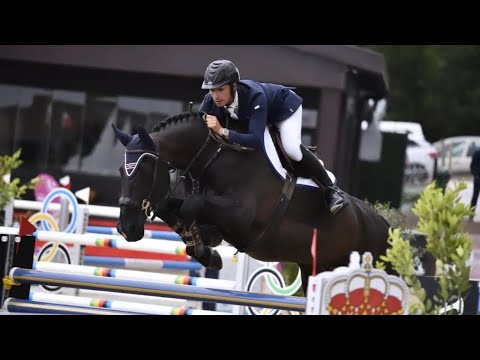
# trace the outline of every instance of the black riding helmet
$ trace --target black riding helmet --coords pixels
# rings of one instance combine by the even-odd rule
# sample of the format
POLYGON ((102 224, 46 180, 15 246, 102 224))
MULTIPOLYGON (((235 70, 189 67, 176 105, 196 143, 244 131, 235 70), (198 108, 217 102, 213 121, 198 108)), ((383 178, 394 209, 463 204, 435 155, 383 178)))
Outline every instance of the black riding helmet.
POLYGON ((204 75, 204 80, 202 85, 202 89, 215 89, 229 83, 237 82, 240 80, 240 76, 239 72, 237 68, 231 61, 227 60, 216 60, 208 65, 204 75))

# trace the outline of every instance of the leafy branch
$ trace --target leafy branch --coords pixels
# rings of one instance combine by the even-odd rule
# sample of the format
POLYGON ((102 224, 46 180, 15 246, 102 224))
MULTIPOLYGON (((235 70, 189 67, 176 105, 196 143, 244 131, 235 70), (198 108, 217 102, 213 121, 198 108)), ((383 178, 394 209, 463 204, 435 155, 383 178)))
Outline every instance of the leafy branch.
POLYGON ((5 183, 5 175, 11 174, 13 170, 14 170, 21 166, 23 162, 20 158, 21 153, 21 149, 18 149, 12 156, 6 155, 0 156, 0 209, 2 209, 13 199, 17 199, 24 195, 29 189, 33 189, 34 185, 40 180, 35 178, 26 183, 22 184, 19 178, 15 178, 10 181, 10 183, 5 183))
MULTIPOLYGON (((470 271, 469 261, 473 246, 473 242, 469 234, 462 231, 463 219, 473 213, 473 208, 460 202, 459 192, 466 189, 466 184, 462 182, 456 184, 453 189, 445 189, 437 188, 434 181, 423 192, 412 210, 418 217, 417 230, 426 235, 426 249, 436 260, 436 267, 435 280, 438 284, 437 289, 432 301, 426 298, 426 293, 414 271, 415 260, 416 255, 409 240, 404 238, 399 227, 394 230, 390 229, 388 242, 390 246, 385 256, 381 256, 381 260, 390 263, 395 271, 401 276, 410 288, 411 297, 409 313, 437 314, 450 303, 464 297, 470 289, 469 277, 470 271)), ((385 263, 379 262, 378 267, 385 267, 385 263)))

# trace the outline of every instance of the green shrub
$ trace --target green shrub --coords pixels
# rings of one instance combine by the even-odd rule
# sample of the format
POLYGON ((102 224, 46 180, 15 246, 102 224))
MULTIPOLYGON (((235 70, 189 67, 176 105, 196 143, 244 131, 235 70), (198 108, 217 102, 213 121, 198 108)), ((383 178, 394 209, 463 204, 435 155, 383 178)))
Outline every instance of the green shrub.
POLYGON ((397 229, 395 228, 406 229, 407 217, 398 210, 391 207, 390 203, 383 203, 377 202, 371 205, 379 214, 385 218, 392 228, 397 229))
POLYGON ((31 180, 25 184, 21 184, 20 179, 17 178, 11 179, 10 183, 6 183, 3 176, 13 173, 11 172, 21 166, 23 162, 20 158, 21 153, 21 149, 18 149, 12 156, 6 155, 0 156, 0 210, 4 208, 12 199, 17 199, 24 195, 28 189, 32 189, 38 180, 36 178, 31 180))
MULTIPOLYGON (((410 242, 403 237, 400 229, 389 230, 389 248, 381 260, 390 263, 395 271, 402 277, 409 287, 412 297, 409 308, 410 313, 433 314, 438 314, 447 304, 465 296, 470 287, 469 281, 470 267, 468 263, 474 243, 468 233, 462 231, 464 217, 474 214, 472 208, 460 202, 459 192, 467 188, 464 182, 457 183, 453 189, 447 189, 437 188, 434 181, 423 192, 412 210, 419 220, 416 229, 426 235, 426 249, 436 260, 436 269, 435 280, 437 284, 437 290, 433 298, 433 303, 426 298, 426 294, 414 272, 414 261, 415 253, 410 242)), ((385 267, 384 263, 379 262, 378 267, 385 267)))

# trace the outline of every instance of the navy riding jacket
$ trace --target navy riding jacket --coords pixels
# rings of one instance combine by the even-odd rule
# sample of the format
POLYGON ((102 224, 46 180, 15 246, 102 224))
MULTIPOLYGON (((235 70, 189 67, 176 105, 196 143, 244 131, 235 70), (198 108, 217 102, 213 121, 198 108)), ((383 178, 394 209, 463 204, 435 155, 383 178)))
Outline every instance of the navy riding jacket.
MULTIPOLYGON (((280 85, 267 83, 263 83, 250 80, 241 80, 238 84, 237 88, 238 98, 238 111, 237 115, 239 120, 231 119, 240 123, 235 128, 245 129, 245 133, 229 129, 229 141, 240 145, 264 150, 264 132, 267 125, 277 123, 287 119, 298 109, 304 100, 299 96, 290 88, 280 85)), ((225 119, 224 110, 216 106, 210 94, 208 92, 198 110, 215 116, 219 119, 225 119)))

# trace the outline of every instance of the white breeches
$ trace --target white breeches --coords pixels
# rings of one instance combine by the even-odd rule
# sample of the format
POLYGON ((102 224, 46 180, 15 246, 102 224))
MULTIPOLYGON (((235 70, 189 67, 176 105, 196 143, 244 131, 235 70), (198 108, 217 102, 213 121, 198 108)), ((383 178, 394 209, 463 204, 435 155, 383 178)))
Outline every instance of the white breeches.
POLYGON ((295 113, 292 114, 292 116, 281 122, 276 124, 279 130, 282 144, 287 155, 293 160, 298 162, 302 159, 303 155, 300 148, 301 142, 302 118, 302 106, 300 106, 295 113))

